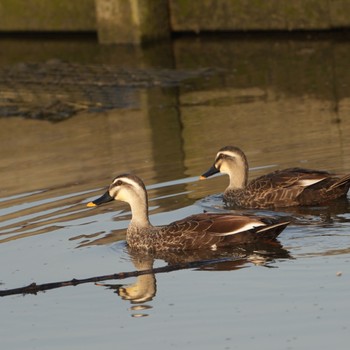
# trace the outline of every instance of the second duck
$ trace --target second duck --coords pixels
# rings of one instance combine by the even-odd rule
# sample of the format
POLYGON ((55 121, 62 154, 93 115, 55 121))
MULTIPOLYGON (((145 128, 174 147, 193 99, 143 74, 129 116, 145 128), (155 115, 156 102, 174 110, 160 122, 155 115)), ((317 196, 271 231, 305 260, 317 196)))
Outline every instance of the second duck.
POLYGON ((228 174, 230 182, 224 193, 224 199, 229 205, 247 208, 265 208, 299 206, 318 205, 323 204, 338 198, 346 196, 350 186, 350 174, 344 175, 338 175, 329 173, 325 171, 297 168, 290 168, 282 170, 278 170, 259 177, 248 183, 248 162, 246 157, 242 150, 237 147, 231 146, 227 146, 220 149, 217 154, 214 163, 212 167, 199 178, 204 179, 220 172, 228 174))

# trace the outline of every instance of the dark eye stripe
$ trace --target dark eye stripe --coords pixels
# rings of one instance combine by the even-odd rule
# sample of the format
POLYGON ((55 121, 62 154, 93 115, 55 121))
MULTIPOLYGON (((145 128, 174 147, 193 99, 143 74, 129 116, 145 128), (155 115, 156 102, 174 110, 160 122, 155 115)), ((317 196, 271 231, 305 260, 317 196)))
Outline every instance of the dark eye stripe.
POLYGON ((226 155, 221 153, 222 154, 219 154, 216 160, 218 161, 219 160, 226 159, 224 158, 228 158, 230 157, 226 155))
POLYGON ((110 185, 113 187, 120 186, 124 184, 122 180, 118 180, 110 185))
POLYGON ((219 154, 216 160, 227 159, 234 159, 234 156, 229 155, 221 153, 222 154, 219 154))

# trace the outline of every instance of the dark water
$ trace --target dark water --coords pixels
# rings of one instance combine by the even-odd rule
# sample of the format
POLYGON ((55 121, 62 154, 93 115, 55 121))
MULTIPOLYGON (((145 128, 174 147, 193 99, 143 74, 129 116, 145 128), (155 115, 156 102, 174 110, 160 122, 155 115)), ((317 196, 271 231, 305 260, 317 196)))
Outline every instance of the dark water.
MULTIPOLYGON (((179 38, 171 44, 139 49, 111 46, 99 47, 90 40, 0 40, 5 54, 0 59, 1 71, 25 70, 28 84, 28 63, 47 65, 49 61, 74 63, 83 70, 87 67, 108 67, 114 73, 124 68, 138 84, 125 83, 107 90, 109 99, 121 99, 120 108, 104 108, 106 88, 102 99, 96 87, 92 90, 76 88, 74 98, 65 85, 50 85, 50 78, 32 94, 33 85, 2 79, 2 106, 26 110, 33 105, 41 110, 53 99, 81 107, 82 102, 90 108, 74 109, 72 115, 58 122, 11 116, 0 118, 0 272, 0 290, 21 287, 34 282, 43 283, 165 266, 167 261, 179 262, 209 258, 204 255, 156 257, 132 256, 125 245, 125 231, 131 214, 126 204, 116 203, 93 209, 86 207, 86 203, 101 193, 115 175, 131 171, 143 178, 149 190, 151 220, 153 224, 163 224, 203 210, 226 211, 219 195, 229 181, 224 175, 205 181, 197 181, 199 175, 211 165, 218 148, 228 144, 240 146, 249 157, 251 178, 278 168, 301 166, 345 173, 350 173, 350 76, 348 67, 350 46, 346 38, 318 37, 276 38, 179 38), (140 69, 148 78, 139 78, 140 69), (182 79, 173 79, 177 71, 182 79), (93 111, 91 100, 98 107, 93 111)), ((293 221, 282 234, 275 248, 253 247, 246 255, 228 251, 224 262, 171 272, 107 281, 60 288, 37 294, 8 296, 1 299, 1 346, 7 349, 110 349, 118 347, 156 349, 188 348, 193 349, 329 349, 347 349, 350 339, 349 269, 350 255, 350 206, 347 198, 328 207, 291 209, 277 212, 293 221)), ((267 215, 275 212, 257 211, 267 215)))

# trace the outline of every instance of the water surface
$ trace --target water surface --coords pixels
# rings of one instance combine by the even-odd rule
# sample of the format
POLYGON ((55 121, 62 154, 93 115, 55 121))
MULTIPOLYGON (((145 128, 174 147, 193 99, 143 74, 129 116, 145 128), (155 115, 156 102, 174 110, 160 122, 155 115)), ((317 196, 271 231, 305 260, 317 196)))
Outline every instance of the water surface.
MULTIPOLYGON (((204 210, 226 211, 220 196, 229 180, 223 175, 204 181, 196 180, 212 163, 218 148, 228 144, 240 146, 249 157, 251 178, 279 168, 301 166, 345 173, 350 172, 350 144, 348 42, 337 38, 261 38, 257 40, 237 38, 180 38, 169 44, 143 50, 121 47, 100 47, 90 40, 68 41, 26 41, 2 39, 8 53, 1 60, 1 69, 18 71, 18 64, 34 62, 43 66, 63 61, 80 65, 82 71, 88 67, 110 67, 113 72, 126 68, 130 73, 157 71, 159 84, 147 79, 141 84, 106 88, 106 82, 101 80, 102 92, 126 102, 112 108, 96 95, 98 89, 80 90, 73 96, 44 80, 49 88, 42 105, 43 87, 28 97, 33 85, 23 85, 23 80, 3 80, 2 104, 8 107, 15 99, 18 106, 27 108, 31 103, 41 110, 52 100, 74 103, 101 103, 95 111, 85 107, 60 121, 10 116, 0 118, 0 198, 0 286, 2 290, 38 283, 84 278, 166 265, 169 261, 173 263, 209 258, 200 254, 147 257, 131 255, 125 244, 125 230, 131 217, 127 204, 114 202, 98 208, 87 208, 86 203, 101 194, 114 176, 126 172, 134 172, 143 178, 149 190, 150 215, 153 224, 164 224, 204 210), (173 79, 177 71, 183 79, 173 79)), ((346 198, 327 207, 292 209, 274 212, 259 210, 258 214, 283 216, 291 220, 290 226, 280 235, 279 244, 275 249, 259 246, 244 254, 234 251, 224 253, 226 260, 220 263, 124 280, 114 280, 59 288, 35 295, 16 295, 3 297, 0 330, 2 346, 8 349, 111 349, 115 347, 157 349, 185 348, 198 349, 273 349, 348 348, 349 338, 350 217, 349 202, 346 198)), ((21 67, 28 74, 28 65, 21 67)))

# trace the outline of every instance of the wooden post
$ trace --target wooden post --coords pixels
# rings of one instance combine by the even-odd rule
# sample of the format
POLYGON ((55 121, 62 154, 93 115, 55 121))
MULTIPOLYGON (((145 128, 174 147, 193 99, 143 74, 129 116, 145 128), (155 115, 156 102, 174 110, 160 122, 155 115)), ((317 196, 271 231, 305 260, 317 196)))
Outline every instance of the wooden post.
POLYGON ((144 42, 162 38, 166 38, 170 36, 168 5, 167 0, 96 0, 97 30, 100 43, 136 44, 140 44, 144 42))

